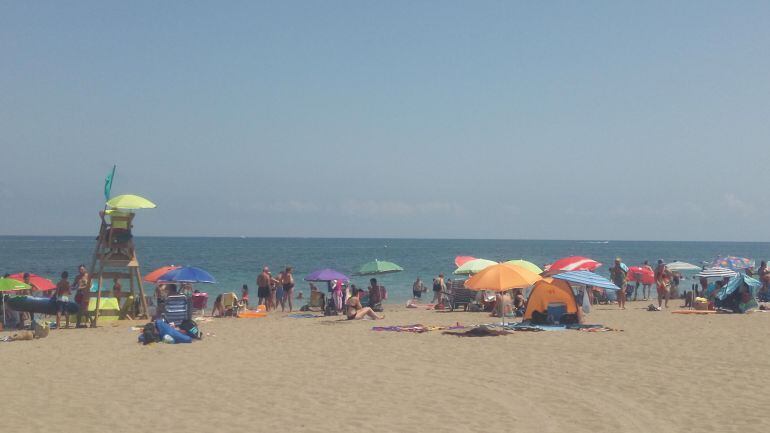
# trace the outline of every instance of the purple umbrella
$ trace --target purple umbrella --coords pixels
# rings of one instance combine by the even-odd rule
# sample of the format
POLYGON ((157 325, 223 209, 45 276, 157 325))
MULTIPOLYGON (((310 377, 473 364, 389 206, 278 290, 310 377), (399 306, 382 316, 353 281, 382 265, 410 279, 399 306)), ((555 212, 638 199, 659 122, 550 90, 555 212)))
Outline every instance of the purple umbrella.
POLYGON ((315 271, 311 273, 304 278, 307 281, 329 281, 336 280, 344 282, 349 282, 349 277, 335 270, 326 268, 315 271))

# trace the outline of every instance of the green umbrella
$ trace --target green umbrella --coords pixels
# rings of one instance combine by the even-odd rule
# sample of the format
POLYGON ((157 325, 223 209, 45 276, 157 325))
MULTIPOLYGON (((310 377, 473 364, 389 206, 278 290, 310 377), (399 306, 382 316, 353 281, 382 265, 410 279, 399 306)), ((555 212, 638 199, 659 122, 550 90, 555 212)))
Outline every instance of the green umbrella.
POLYGON ((125 195, 119 195, 107 201, 106 206, 116 209, 132 210, 137 209, 149 209, 157 207, 154 203, 143 197, 136 195, 129 194, 125 195))
POLYGON ((362 265, 354 275, 370 275, 390 273, 403 271, 403 268, 396 264, 391 262, 375 260, 376 261, 369 262, 362 265))
POLYGON ((0 278, 0 292, 8 291, 23 290, 30 290, 31 286, 20 281, 14 279, 8 278, 0 278))
POLYGON ((466 275, 475 274, 490 266, 498 264, 497 262, 491 260, 483 259, 476 259, 468 261, 454 271, 454 274, 461 275, 466 275))
MULTIPOLYGON (((20 290, 28 290, 32 287, 27 284, 17 280, 9 278, 0 278, 0 292, 20 290)), ((5 296, 2 296, 2 306, 3 324, 5 327, 5 308, 4 304, 5 296)))
POLYGON ((509 264, 521 267, 530 271, 537 274, 542 274, 543 270, 535 264, 525 260, 519 259, 517 260, 512 260, 505 262, 509 264))

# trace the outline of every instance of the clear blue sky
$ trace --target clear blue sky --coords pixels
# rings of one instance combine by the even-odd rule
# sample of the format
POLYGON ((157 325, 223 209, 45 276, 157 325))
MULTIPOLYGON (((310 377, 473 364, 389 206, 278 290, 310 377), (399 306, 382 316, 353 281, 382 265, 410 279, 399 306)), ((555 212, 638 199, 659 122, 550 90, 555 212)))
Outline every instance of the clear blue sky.
POLYGON ((136 230, 143 235, 359 236, 597 239, 770 240, 770 2, 622 2, 405 1, 209 2, 10 1, 0 4, 0 159, 0 234, 92 234, 96 233, 103 179, 114 162, 118 167, 114 193, 140 193, 157 202, 160 208, 140 214, 136 230))

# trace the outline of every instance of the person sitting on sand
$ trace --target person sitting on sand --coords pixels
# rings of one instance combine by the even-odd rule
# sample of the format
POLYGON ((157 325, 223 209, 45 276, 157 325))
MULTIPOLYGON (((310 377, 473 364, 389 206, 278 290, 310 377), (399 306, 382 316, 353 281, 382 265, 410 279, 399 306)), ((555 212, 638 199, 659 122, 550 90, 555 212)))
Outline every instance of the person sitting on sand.
POLYGON ((363 307, 360 301, 360 295, 365 290, 356 288, 353 293, 353 294, 346 302, 346 315, 349 320, 360 320, 368 317, 374 320, 384 319, 384 316, 377 315, 370 307, 363 307))
POLYGON ((522 289, 516 289, 515 294, 513 300, 513 306, 515 313, 517 317, 522 317, 526 310, 526 300, 522 292, 522 289))

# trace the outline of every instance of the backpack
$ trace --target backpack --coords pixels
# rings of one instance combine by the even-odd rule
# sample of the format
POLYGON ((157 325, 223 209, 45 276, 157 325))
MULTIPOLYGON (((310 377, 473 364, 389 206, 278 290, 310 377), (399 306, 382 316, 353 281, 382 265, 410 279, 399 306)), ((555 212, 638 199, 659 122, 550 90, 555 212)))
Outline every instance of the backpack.
POLYGON ((141 337, 141 342, 145 345, 152 343, 155 343, 161 341, 160 335, 156 326, 154 322, 150 322, 145 325, 144 326, 141 337))
POLYGON ((203 334, 199 329, 197 323, 190 319, 184 319, 180 324, 179 329, 186 333, 188 335, 194 338, 198 339, 202 339, 203 334))

